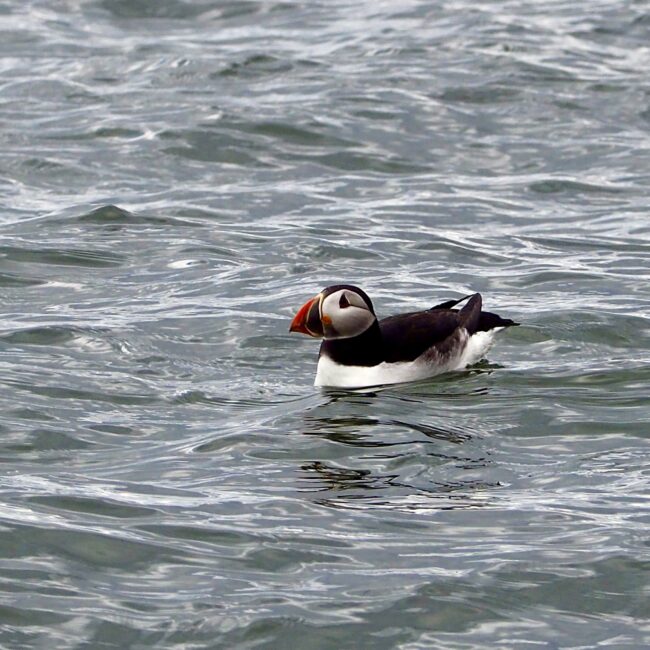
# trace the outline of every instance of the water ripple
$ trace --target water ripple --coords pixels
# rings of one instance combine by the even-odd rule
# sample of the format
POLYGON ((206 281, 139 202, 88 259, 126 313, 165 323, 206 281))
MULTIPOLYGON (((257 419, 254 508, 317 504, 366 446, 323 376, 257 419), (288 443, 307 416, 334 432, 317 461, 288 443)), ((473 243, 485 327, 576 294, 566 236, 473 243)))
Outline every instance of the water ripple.
POLYGON ((650 638, 644 596, 647 582, 648 400, 650 326, 646 71, 648 14, 642 3, 593 1, 586 10, 574 3, 375 3, 205 2, 94 0, 76 5, 35 2, 1 4, 0 157, 0 288, 3 310, 0 322, 0 645, 8 647, 183 647, 488 648, 525 645, 646 647, 650 638), (502 335, 487 360, 462 374, 359 393, 313 389, 317 344, 286 331, 296 308, 325 285, 342 280, 357 283, 370 293, 380 316, 423 308, 479 290, 488 309, 523 322, 502 335))

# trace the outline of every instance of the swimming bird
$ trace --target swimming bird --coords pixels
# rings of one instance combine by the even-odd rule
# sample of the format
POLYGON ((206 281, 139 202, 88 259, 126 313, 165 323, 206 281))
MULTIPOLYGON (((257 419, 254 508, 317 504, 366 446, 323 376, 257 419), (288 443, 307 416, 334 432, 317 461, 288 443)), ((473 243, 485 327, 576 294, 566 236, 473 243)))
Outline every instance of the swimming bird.
POLYGON ((482 294, 475 293, 456 300, 448 300, 427 310, 401 314, 378 320, 370 298, 361 288, 347 284, 337 284, 324 289, 300 308, 291 322, 290 331, 322 339, 314 385, 319 386, 357 388, 406 382, 431 377, 448 371, 461 370, 479 361, 492 346, 495 334, 502 329, 520 324, 511 320, 482 310, 482 294), (454 308, 465 301, 463 308, 454 308))

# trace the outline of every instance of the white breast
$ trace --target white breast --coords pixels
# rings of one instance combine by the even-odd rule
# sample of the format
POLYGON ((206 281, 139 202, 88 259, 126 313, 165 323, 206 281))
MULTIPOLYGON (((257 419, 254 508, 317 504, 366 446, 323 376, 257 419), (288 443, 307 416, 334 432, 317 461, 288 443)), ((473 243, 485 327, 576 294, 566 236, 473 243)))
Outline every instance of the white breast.
POLYGON ((465 336, 455 352, 447 358, 436 358, 435 354, 426 353, 411 362, 388 363, 384 362, 374 366, 350 366, 339 364, 323 354, 319 359, 314 385, 319 386, 357 388, 407 382, 435 376, 449 371, 460 370, 479 361, 492 346, 496 332, 504 328, 496 328, 487 332, 478 332, 470 337, 465 336))

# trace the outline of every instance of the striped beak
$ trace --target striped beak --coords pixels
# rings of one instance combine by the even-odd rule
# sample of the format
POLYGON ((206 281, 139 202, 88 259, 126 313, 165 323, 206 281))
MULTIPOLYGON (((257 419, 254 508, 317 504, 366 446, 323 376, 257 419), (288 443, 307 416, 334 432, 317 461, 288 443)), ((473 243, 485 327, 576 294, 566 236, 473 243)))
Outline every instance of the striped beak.
POLYGON ((289 332, 297 332, 318 338, 323 337, 323 326, 320 316, 320 305, 322 298, 322 294, 318 294, 313 298, 305 303, 297 312, 291 323, 289 332))

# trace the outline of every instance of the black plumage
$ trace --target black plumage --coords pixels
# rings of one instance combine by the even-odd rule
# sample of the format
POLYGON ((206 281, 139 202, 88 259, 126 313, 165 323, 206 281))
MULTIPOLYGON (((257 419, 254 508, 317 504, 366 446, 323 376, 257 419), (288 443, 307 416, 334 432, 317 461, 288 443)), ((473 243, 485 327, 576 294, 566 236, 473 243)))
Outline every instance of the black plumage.
MULTIPOLYGON (((482 311, 482 297, 478 293, 456 300, 446 301, 428 310, 391 316, 375 322, 364 332, 351 338, 323 340, 319 355, 325 355, 337 363, 349 366, 374 366, 383 362, 391 363, 412 361, 425 354, 443 359, 452 354, 462 342, 462 337, 491 329, 519 325, 510 319, 502 318, 494 313, 482 311), (466 300, 466 304, 460 310, 453 307, 466 300)), ((368 296, 352 285, 337 285, 326 289, 329 294, 344 288, 358 291, 374 315, 374 310, 368 296)))

